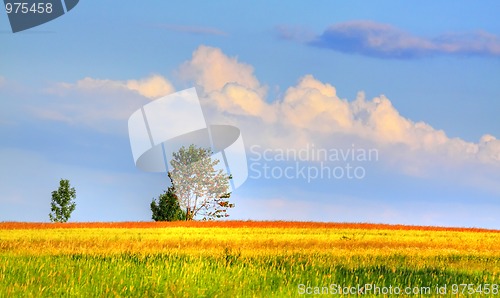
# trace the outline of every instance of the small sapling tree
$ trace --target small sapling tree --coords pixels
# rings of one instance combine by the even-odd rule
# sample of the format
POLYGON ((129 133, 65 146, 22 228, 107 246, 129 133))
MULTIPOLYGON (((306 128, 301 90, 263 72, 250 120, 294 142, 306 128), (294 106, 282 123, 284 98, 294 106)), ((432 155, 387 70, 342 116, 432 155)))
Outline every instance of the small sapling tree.
POLYGON ((50 211, 49 217, 52 222, 67 222, 72 214, 76 207, 76 203, 74 201, 76 197, 76 193, 75 188, 71 187, 69 180, 61 179, 60 181, 58 190, 52 192, 51 213, 50 211))

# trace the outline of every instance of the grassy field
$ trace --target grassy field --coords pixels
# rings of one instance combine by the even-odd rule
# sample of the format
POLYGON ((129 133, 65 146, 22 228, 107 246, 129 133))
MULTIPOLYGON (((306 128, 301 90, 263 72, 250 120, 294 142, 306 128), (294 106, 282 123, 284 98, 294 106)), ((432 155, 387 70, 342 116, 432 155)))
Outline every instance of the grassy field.
POLYGON ((283 297, 312 296, 307 293, 320 293, 337 296, 373 296, 377 294, 390 297, 418 296, 412 292, 429 296, 471 296, 500 297, 500 231, 473 229, 462 229, 384 225, 283 222, 228 222, 38 224, 16 223, 0 223, 0 297, 111 297, 283 297))

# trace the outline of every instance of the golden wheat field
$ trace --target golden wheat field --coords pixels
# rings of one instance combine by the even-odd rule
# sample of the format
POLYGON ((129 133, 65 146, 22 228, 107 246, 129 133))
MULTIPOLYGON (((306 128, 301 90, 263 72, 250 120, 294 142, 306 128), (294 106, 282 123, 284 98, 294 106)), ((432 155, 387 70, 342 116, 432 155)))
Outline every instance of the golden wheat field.
POLYGON ((492 230, 388 225, 288 222, 223 221, 219 222, 125 223, 74 223, 62 224, 0 223, 0 297, 39 297, 105 297, 112 296, 141 297, 278 297, 322 295, 339 296, 381 296, 394 297, 415 296, 469 295, 490 297, 497 294, 500 281, 500 231, 492 230))

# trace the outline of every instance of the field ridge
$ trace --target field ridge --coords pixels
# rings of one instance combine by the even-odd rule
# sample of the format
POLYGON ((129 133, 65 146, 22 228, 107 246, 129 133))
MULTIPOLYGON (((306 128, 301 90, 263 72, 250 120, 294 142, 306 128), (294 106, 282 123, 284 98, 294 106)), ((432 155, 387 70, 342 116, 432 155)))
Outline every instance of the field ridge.
POLYGON ((397 224, 359 223, 333 222, 292 221, 254 221, 231 220, 227 221, 186 221, 164 222, 81 222, 59 223, 29 222, 0 222, 0 230, 33 229, 63 229, 94 228, 98 229, 107 228, 136 228, 140 229, 147 228, 188 227, 209 228, 281 228, 342 229, 384 230, 417 230, 424 231, 485 232, 500 233, 500 230, 483 228, 469 227, 454 227, 432 226, 409 225, 397 224))

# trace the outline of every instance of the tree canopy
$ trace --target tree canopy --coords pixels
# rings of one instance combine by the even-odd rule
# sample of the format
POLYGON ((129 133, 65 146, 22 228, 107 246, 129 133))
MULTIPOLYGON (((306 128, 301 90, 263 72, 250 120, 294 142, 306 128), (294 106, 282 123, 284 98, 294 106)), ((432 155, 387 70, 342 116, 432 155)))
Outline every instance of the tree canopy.
POLYGON ((233 208, 235 205, 229 202, 230 193, 229 190, 229 183, 231 176, 226 174, 223 170, 216 168, 220 161, 212 157, 212 149, 198 147, 193 144, 188 147, 181 147, 178 152, 173 153, 173 157, 171 161, 172 170, 169 174, 173 185, 173 189, 179 201, 181 207, 185 210, 186 220, 191 220, 198 218, 207 220, 225 217, 229 216, 227 212, 229 208, 233 208))
MULTIPOLYGON (((155 221, 169 221, 186 220, 186 213, 181 209, 178 198, 176 194, 173 186, 170 186, 167 191, 159 196, 158 201, 154 200, 151 203, 152 219, 155 221)), ((170 178, 170 172, 169 175, 170 178)))
POLYGON ((75 188, 71 187, 69 180, 61 179, 60 181, 58 190, 52 192, 51 211, 49 217, 52 222, 67 222, 72 214, 76 207, 76 203, 73 201, 76 197, 76 192, 75 188))

